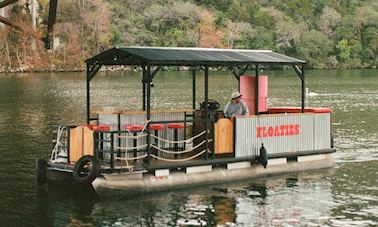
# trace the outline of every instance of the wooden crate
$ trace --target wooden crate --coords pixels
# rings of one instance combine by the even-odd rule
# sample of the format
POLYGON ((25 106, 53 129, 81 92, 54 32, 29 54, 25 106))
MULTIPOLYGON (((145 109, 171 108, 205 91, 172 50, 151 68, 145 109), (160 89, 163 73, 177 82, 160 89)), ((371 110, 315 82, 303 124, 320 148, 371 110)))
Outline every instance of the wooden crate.
POLYGON ((92 130, 85 126, 78 126, 75 128, 71 128, 70 131, 70 162, 77 162, 82 156, 87 155, 92 155, 92 157, 94 153, 93 150, 93 145, 94 141, 93 136, 93 130, 92 130))
POLYGON ((233 142, 234 144, 233 135, 233 122, 230 120, 226 118, 220 118, 214 126, 214 130, 215 136, 214 134, 215 140, 215 153, 218 154, 233 153, 233 142))

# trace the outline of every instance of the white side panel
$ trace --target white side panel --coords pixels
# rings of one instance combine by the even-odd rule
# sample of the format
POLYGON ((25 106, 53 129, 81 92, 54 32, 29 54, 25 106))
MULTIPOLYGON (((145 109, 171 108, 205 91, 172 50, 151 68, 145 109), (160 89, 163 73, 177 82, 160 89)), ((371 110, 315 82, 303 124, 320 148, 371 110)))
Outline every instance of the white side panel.
POLYGON ((324 160, 328 158, 329 158, 329 154, 317 154, 319 155, 315 155, 299 156, 298 158, 298 162, 306 162, 311 161, 324 160))
POLYGON ((201 166, 187 167, 186 169, 186 173, 189 174, 195 173, 208 172, 212 171, 212 165, 203 165, 205 166, 201 166))
POLYGON ((330 113, 322 113, 318 114, 315 114, 314 122, 315 130, 315 150, 331 148, 330 147, 330 113))
POLYGON ((251 162, 247 161, 243 162, 241 162, 229 163, 227 165, 227 169, 235 169, 250 168, 251 166, 251 162))
POLYGON ((269 159, 268 162, 268 167, 270 166, 279 165, 283 165, 287 164, 287 158, 276 158, 274 159, 269 159))
POLYGON ((155 170, 155 175, 156 177, 169 176, 170 171, 168 170, 170 169, 158 169, 160 170, 155 170))
POLYGON ((269 154, 309 150, 314 150, 314 114, 308 113, 304 114, 271 115, 262 115, 245 118, 240 118, 236 119, 236 130, 235 153, 235 157, 242 157, 255 155, 259 155, 259 150, 263 142, 269 154))

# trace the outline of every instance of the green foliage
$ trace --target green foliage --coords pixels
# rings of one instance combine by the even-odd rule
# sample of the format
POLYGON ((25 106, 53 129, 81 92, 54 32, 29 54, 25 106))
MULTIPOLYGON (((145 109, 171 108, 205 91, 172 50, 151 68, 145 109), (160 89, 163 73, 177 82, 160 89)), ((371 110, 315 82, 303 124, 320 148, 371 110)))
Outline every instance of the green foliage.
POLYGON ((233 0, 196 0, 195 2, 197 5, 204 6, 209 9, 214 9, 220 11, 227 11, 232 1, 233 0))
POLYGON ((312 30, 308 32, 304 32, 300 38, 299 42, 297 44, 297 48, 299 56, 304 59, 308 62, 310 66, 316 69, 320 69, 325 68, 325 59, 327 59, 332 50, 332 43, 324 34, 316 30, 312 30))
MULTIPOLYGON (((61 54, 54 54, 59 58, 51 60, 56 65, 65 65, 69 67, 70 62, 77 62, 97 52, 115 45, 176 46, 213 46, 231 48, 268 49, 292 56, 305 59, 310 67, 319 69, 324 68, 354 68, 377 67, 378 61, 378 4, 377 0, 263 0, 256 1, 246 0, 90 0, 81 1, 72 0, 59 1, 55 36, 59 37, 62 48, 61 54)), ((30 46, 28 39, 19 34, 0 28, 0 52, 3 56, 0 60, 9 61, 3 64, 7 67, 15 67, 14 61, 22 63, 22 52, 26 56, 35 51, 31 49, 23 52, 18 46, 30 46)), ((48 15, 48 0, 39 0, 41 8, 39 33, 46 35, 46 19, 48 15)), ((9 16, 12 21, 16 19, 28 21, 28 11, 16 5, 9 16)))
POLYGON ((351 51, 351 47, 349 45, 348 40, 343 39, 341 40, 340 40, 336 46, 339 50, 340 51, 339 56, 339 58, 340 60, 345 62, 346 61, 350 58, 351 51))
POLYGON ((113 44, 124 45, 179 46, 196 46, 200 44, 201 16, 203 11, 209 11, 214 17, 214 29, 221 33, 206 36, 216 38, 221 34, 220 41, 225 46, 231 48, 270 49, 285 54, 305 59, 309 67, 318 68, 335 68, 376 67, 378 51, 378 4, 373 0, 313 0, 309 1, 297 0, 281 0, 261 1, 239 0, 181 0, 177 1, 169 0, 106 0, 111 4, 113 44))

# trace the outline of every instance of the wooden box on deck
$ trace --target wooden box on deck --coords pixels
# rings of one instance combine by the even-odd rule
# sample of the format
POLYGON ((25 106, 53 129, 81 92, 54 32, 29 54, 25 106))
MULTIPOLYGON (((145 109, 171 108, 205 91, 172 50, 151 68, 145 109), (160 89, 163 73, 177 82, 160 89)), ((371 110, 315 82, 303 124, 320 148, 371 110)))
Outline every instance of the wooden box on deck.
POLYGON ((71 162, 77 162, 82 156, 87 155, 94 155, 93 148, 94 139, 93 138, 93 130, 85 126, 78 126, 75 128, 70 129, 70 151, 69 160, 71 162))
POLYGON ((214 131, 215 143, 214 145, 216 154, 221 154, 232 153, 233 151, 233 122, 227 118, 220 118, 214 126, 214 131))

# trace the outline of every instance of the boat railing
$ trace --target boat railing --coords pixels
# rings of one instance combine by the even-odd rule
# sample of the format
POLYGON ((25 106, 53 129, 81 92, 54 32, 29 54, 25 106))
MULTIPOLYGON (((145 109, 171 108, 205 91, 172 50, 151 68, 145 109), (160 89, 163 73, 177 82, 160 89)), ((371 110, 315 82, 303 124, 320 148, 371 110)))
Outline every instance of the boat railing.
POLYGON ((52 148, 50 158, 50 162, 62 162, 69 163, 70 159, 70 129, 76 126, 53 125, 52 128, 52 148))
POLYGON ((167 127, 171 123, 184 123, 186 127, 181 131, 190 131, 188 126, 192 126, 195 121, 206 122, 203 118, 196 120, 185 120, 153 121, 147 122, 150 124, 165 124, 166 130, 156 134, 144 127, 142 131, 132 132, 128 130, 118 130, 102 131, 100 130, 94 131, 94 155, 103 163, 109 166, 111 170, 120 169, 125 169, 131 171, 144 168, 152 162, 155 166, 158 163, 181 163, 201 159, 206 159, 212 154, 213 134, 211 129, 204 130, 196 134, 189 132, 182 132, 182 136, 175 141, 172 136, 167 135, 167 127), (182 146, 174 146, 179 144, 182 146))

